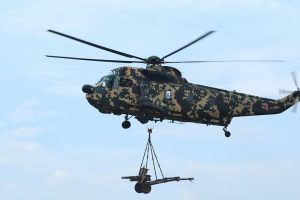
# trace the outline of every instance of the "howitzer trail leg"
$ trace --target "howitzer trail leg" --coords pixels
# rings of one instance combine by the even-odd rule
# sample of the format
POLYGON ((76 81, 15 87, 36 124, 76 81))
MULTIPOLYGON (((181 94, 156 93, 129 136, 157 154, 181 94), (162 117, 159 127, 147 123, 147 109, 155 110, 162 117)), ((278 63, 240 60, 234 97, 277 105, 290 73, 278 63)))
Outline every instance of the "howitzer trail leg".
POLYGON ((188 178, 172 177, 165 177, 167 178, 159 179, 153 181, 147 182, 151 185, 153 185, 160 184, 170 182, 177 181, 177 182, 185 180, 188 180, 192 182, 194 179, 195 178, 188 178))

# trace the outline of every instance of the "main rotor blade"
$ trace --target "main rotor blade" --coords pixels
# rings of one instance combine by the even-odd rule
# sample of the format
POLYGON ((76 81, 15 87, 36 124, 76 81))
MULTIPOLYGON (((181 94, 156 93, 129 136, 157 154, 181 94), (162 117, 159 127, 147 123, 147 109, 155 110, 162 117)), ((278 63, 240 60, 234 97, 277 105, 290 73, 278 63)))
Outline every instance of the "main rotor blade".
POLYGON ((69 35, 52 30, 47 30, 50 32, 61 36, 66 37, 73 40, 89 45, 106 51, 123 56, 130 58, 134 58, 145 61, 146 62, 147 60, 143 58, 142 58, 132 55, 122 52, 108 48, 103 46, 86 41, 69 35))
POLYGON ((299 91, 299 88, 297 80, 296 72, 294 71, 292 72, 291 73, 292 77, 295 85, 296 85, 296 86, 299 91))
POLYGON ((195 43, 211 34, 215 32, 216 31, 210 31, 208 32, 196 39, 184 46, 163 57, 160 59, 162 61, 166 58, 182 50, 195 43))
POLYGON ((207 63, 214 62, 212 63, 225 62, 286 62, 283 60, 235 60, 219 61, 208 61, 202 60, 204 61, 179 61, 169 62, 167 61, 162 63, 207 63))
POLYGON ((284 89, 279 89, 279 94, 291 94, 294 92, 289 90, 284 89))
POLYGON ((130 61, 118 60, 114 60, 98 59, 85 58, 73 57, 57 56, 50 55, 46 55, 46 57, 57 58, 69 59, 78 60, 93 61, 106 62, 121 63, 146 63, 143 61, 130 61))

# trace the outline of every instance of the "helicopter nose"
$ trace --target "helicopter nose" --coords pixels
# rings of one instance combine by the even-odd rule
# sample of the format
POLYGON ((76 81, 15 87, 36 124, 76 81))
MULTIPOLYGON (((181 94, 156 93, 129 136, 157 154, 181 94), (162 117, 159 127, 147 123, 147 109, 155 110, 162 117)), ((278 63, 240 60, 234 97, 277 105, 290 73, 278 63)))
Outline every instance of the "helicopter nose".
POLYGON ((90 85, 86 85, 88 84, 84 85, 83 84, 82 91, 87 94, 91 94, 94 93, 94 87, 90 85))

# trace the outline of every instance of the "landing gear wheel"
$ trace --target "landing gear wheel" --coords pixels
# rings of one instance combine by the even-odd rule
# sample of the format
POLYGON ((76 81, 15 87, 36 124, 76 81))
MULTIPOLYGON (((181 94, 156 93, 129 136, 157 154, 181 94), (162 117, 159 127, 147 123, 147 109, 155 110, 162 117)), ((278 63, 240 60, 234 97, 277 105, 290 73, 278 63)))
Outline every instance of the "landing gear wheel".
POLYGON ((149 117, 145 114, 143 114, 135 118, 140 122, 140 123, 145 124, 149 122, 149 117))
POLYGON ((122 123, 122 127, 125 129, 126 129, 130 128, 131 124, 128 120, 126 120, 122 123))
POLYGON ((232 134, 228 131, 225 131, 225 137, 230 137, 231 135, 232 134))
POLYGON ((151 185, 147 183, 141 185, 141 189, 144 194, 147 194, 151 192, 151 185))
POLYGON ((140 183, 136 183, 134 188, 137 193, 142 193, 142 186, 141 188, 142 184, 140 183))
POLYGON ((227 132, 227 127, 228 125, 224 127, 223 130, 225 134, 225 138, 226 136, 227 138, 231 136, 231 134, 228 130, 227 132))
POLYGON ((145 124, 149 122, 149 120, 145 117, 143 117, 138 120, 143 124, 145 124))

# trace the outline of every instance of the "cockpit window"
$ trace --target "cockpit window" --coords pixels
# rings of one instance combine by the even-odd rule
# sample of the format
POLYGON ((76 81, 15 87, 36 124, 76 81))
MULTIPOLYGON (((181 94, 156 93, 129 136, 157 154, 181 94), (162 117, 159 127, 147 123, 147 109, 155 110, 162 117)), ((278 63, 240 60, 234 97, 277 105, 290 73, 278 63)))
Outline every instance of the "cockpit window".
POLYGON ((110 75, 109 76, 105 76, 102 78, 100 80, 97 84, 99 84, 101 86, 109 88, 112 88, 114 80, 114 76, 110 75))
POLYGON ((99 84, 103 81, 104 77, 103 77, 95 84, 99 84))

